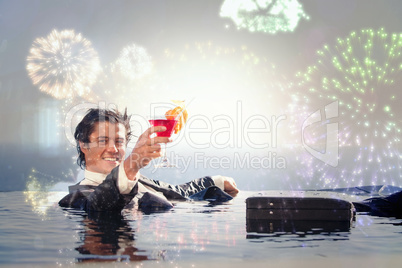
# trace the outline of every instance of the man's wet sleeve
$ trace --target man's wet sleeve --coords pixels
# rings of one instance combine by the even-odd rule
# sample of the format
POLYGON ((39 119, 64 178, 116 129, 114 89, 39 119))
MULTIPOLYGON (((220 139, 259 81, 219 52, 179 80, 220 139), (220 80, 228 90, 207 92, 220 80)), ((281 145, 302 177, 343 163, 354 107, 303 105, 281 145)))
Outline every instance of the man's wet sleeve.
POLYGON ((215 186, 214 182, 210 176, 207 176, 197 179, 191 181, 183 184, 178 185, 174 185, 160 181, 156 180, 152 180, 143 176, 142 175, 140 182, 145 185, 152 188, 157 191, 161 192, 169 199, 181 199, 186 198, 199 192, 211 186, 215 186))

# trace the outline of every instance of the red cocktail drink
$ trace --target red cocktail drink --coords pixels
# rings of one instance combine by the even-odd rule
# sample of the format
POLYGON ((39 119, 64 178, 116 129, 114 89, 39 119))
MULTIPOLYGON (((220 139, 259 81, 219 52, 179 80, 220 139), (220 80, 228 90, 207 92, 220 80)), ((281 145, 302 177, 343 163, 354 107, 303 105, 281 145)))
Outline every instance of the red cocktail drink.
MULTIPOLYGON (((159 126, 165 126, 167 130, 160 132, 154 132, 157 137, 171 137, 172 134, 178 121, 174 119, 168 119, 163 117, 165 116, 159 117, 161 116, 157 116, 152 119, 149 119, 149 123, 154 127, 159 126)), ((162 159, 160 163, 155 165, 155 167, 175 167, 175 165, 174 164, 170 164, 167 158, 166 153, 166 144, 164 144, 163 158, 162 159)))
POLYGON ((164 126, 166 127, 166 131, 160 132, 156 132, 156 135, 160 137, 169 137, 172 135, 174 128, 177 123, 177 120, 167 119, 151 119, 149 121, 152 126, 164 126))

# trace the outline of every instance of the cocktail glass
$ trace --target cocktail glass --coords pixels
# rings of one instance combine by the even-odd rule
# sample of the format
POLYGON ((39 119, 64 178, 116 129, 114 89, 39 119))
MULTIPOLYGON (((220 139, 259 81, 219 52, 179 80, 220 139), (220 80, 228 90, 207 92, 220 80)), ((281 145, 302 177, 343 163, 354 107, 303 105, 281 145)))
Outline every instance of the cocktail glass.
MULTIPOLYGON (((166 127, 166 131, 160 132, 155 132, 156 136, 161 137, 171 137, 172 134, 177 123, 177 119, 168 119, 164 116, 153 116, 150 120, 149 118, 149 123, 153 126, 164 126, 166 127)), ((170 163, 167 157, 166 143, 164 143, 163 157, 160 163, 155 164, 155 167, 161 167, 165 168, 170 167, 176 167, 176 165, 170 163)))

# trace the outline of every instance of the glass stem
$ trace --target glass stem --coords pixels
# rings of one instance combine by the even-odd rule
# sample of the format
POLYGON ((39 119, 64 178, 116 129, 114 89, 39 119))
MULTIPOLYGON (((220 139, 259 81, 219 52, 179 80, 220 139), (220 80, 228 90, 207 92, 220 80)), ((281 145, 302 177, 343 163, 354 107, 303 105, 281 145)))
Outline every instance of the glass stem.
POLYGON ((164 143, 164 147, 163 158, 163 162, 167 162, 167 152, 166 147, 167 147, 166 143, 164 143))

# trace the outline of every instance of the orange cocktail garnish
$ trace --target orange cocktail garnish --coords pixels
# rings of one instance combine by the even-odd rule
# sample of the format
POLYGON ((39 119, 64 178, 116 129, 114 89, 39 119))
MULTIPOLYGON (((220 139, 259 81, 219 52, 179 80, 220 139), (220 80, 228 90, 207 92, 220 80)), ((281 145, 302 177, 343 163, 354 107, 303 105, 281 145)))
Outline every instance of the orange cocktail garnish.
POLYGON ((184 101, 177 101, 173 100, 172 102, 173 102, 178 105, 178 106, 173 109, 169 110, 165 113, 166 118, 169 120, 177 120, 177 125, 176 123, 174 130, 176 135, 182 128, 183 128, 185 123, 186 123, 188 116, 187 110, 185 108, 184 101))

